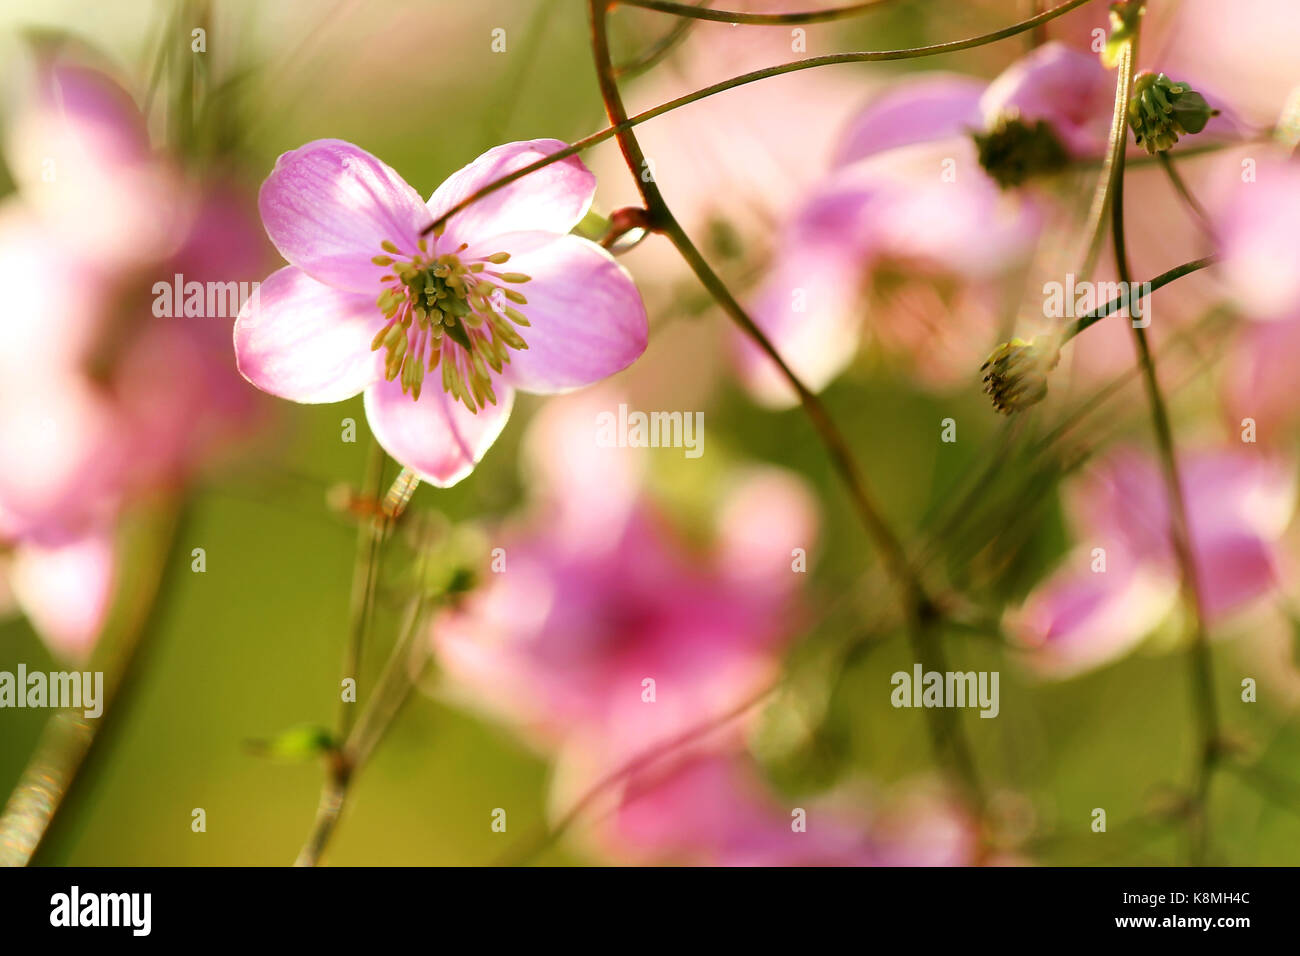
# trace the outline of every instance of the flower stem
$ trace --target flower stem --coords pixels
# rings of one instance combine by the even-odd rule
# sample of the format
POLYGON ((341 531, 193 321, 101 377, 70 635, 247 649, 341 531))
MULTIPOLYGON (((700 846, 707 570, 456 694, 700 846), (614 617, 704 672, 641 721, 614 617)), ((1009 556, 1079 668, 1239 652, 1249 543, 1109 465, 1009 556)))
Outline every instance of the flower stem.
MULTIPOLYGON (((1100 320, 1140 301, 1140 297, 1132 296, 1128 293, 1123 293, 1111 301, 1079 317, 1064 332, 1059 344, 1067 342, 1100 320)), ((1212 255, 1184 263, 1154 277, 1147 283, 1152 293, 1177 279, 1215 264, 1218 260, 1217 256, 1212 255)))
MULTIPOLYGON (((359 528, 350 602, 348 643, 345 651, 342 676, 343 680, 353 679, 355 691, 359 691, 361 661, 365 638, 373 612, 374 600, 379 572, 380 546, 387 531, 387 517, 378 513, 372 518, 362 521, 359 528)), ((387 455, 371 435, 361 491, 362 501, 373 502, 378 501, 387 455)), ((336 738, 343 740, 351 729, 354 704, 340 696, 336 738)))
MULTIPOLYGON (((693 26, 699 21, 693 18, 684 17, 679 19, 667 33, 638 56, 614 67, 614 77, 621 79, 632 78, 651 69, 671 53, 686 37, 693 26)), ((696 0, 696 6, 706 6, 711 0, 696 0)))
MULTIPOLYGON (((828 453, 866 531, 883 558, 885 566, 900 595, 915 653, 923 664, 941 664, 943 657, 936 628, 942 614, 909 560, 901 542, 885 519, 867 488, 865 478, 839 428, 817 396, 801 381, 708 263, 672 213, 652 177, 637 175, 645 166, 644 154, 632 130, 622 127, 628 118, 613 72, 607 33, 607 15, 613 0, 588 0, 593 50, 602 99, 613 128, 620 129, 618 140, 626 165, 635 178, 655 230, 667 236, 704 287, 733 322, 774 362, 795 393, 828 453)), ((954 716, 927 712, 931 720, 931 735, 936 757, 942 760, 945 752, 953 756, 953 770, 978 808, 983 806, 982 790, 968 745, 954 716)))
POLYGON ((812 11, 769 14, 710 9, 667 0, 617 0, 623 5, 672 14, 682 18, 751 25, 793 25, 819 23, 855 17, 882 5, 891 0, 867 0, 843 6, 812 11))
MULTIPOLYGON (((1206 814, 1208 793, 1219 754, 1219 722, 1213 686, 1212 660, 1204 620, 1204 608, 1189 531, 1188 514, 1167 410, 1145 328, 1131 323, 1140 367, 1152 417, 1170 511, 1170 537, 1180 569, 1183 599, 1192 616, 1193 640, 1189 660, 1200 741, 1189 819, 1191 831, 1191 858, 1194 865, 1204 861, 1208 837, 1206 814)), ((1127 287, 1131 273, 1125 237, 1123 192, 1124 152, 1122 145, 1115 155, 1111 209, 1112 236, 1119 281, 1127 287)), ((1127 103, 1131 92, 1138 37, 1137 31, 1126 45, 1120 59, 1117 99, 1127 103)), ((1121 139, 1125 130, 1120 119, 1121 139)))
POLYGON ((960 40, 907 49, 835 54, 809 58, 749 72, 689 93, 617 122, 568 146, 487 184, 454 205, 422 230, 422 235, 427 235, 458 213, 484 197, 545 167, 568 158, 604 141, 621 135, 638 125, 679 108, 725 91, 775 76, 828 65, 856 62, 879 62, 923 57, 966 50, 1001 40, 1024 32, 1077 8, 1091 0, 1068 0, 1059 6, 997 31, 960 40))
POLYGON ((345 741, 328 754, 326 779, 323 785, 316 816, 310 832, 295 861, 295 866, 316 866, 335 830, 355 776, 366 764, 401 710, 427 660, 429 643, 421 639, 429 608, 429 599, 423 592, 411 601, 406 620, 374 691, 345 741))
POLYGON ((120 715, 138 671, 158 616, 159 595, 166 593, 165 583, 184 559, 178 531, 182 521, 181 509, 169 502, 154 516, 144 518, 150 528, 139 546, 146 551, 135 554, 125 580, 118 588, 111 617, 89 665, 90 670, 104 672, 103 711, 98 718, 88 720, 80 709, 60 710, 46 724, 37 747, 9 799, 0 822, 0 866, 26 866, 54 828, 55 821, 97 744, 101 746, 112 717, 120 715))
POLYGON ((1214 231, 1211 218, 1204 208, 1191 192, 1176 168, 1173 160, 1168 151, 1159 151, 1157 155, 1159 162, 1178 195, 1190 209, 1207 235, 1213 237, 1214 231))

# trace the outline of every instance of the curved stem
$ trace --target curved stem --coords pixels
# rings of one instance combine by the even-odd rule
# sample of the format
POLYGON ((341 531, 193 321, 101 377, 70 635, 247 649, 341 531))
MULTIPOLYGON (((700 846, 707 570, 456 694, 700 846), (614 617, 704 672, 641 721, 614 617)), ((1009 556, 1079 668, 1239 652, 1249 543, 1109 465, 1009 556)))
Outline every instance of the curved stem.
POLYGON ((617 4, 671 14, 684 18, 750 25, 794 25, 827 22, 855 17, 891 1, 889 0, 868 0, 839 7, 802 12, 768 14, 709 9, 668 0, 617 0, 617 4))
MULTIPOLYGON (((1204 620, 1203 603, 1189 531, 1188 513, 1166 405, 1160 388, 1155 364, 1144 327, 1132 324, 1135 346, 1150 407, 1170 512, 1170 537, 1180 569, 1183 599, 1192 616, 1193 642, 1189 657, 1196 705, 1195 712, 1200 731, 1200 750, 1193 789, 1193 803, 1190 817, 1193 864, 1204 861, 1207 839, 1206 802, 1213 773, 1219 754, 1219 729, 1217 707, 1214 696, 1212 662, 1204 620)), ((1131 273, 1125 238, 1123 192, 1124 152, 1117 151, 1111 212, 1112 233, 1119 280, 1126 287, 1131 273)), ((1137 31, 1122 53, 1117 93, 1127 103, 1131 90, 1137 43, 1137 31)))
POLYGON ((120 717, 157 620, 160 596, 167 593, 165 585, 184 559, 179 532, 183 519, 179 508, 168 504, 156 518, 158 526, 148 543, 150 554, 136 554, 118 594, 112 617, 89 665, 91 672, 103 671, 102 712, 98 718, 86 718, 81 709, 61 710, 49 718, 36 749, 14 789, 0 819, 0 866, 26 866, 48 837, 83 768, 120 717))
MULTIPOLYGON (((616 78, 630 78, 641 74, 659 63, 686 38, 690 30, 698 20, 690 18, 681 18, 667 33, 637 57, 615 67, 613 72, 616 78)), ((696 0, 697 7, 707 5, 711 0, 696 0)))
MULTIPOLYGON (((664 234, 674 245, 705 288, 746 335, 750 337, 775 364, 796 394, 826 447, 837 470, 869 535, 883 556, 910 607, 927 601, 918 578, 910 570, 902 544, 885 521, 867 489, 863 476, 842 435, 818 397, 796 375, 700 253, 672 213, 652 177, 638 174, 647 166, 640 146, 631 130, 621 130, 617 138, 627 166, 634 176, 654 229, 664 234)), ((612 0, 589 0, 593 45, 602 97, 614 128, 628 119, 612 71, 605 18, 612 0)))
MULTIPOLYGON (((626 164, 637 183, 654 228, 668 237, 701 283, 729 317, 773 361, 796 394, 820 438, 866 532, 883 558, 886 569, 899 593, 907 617, 909 634, 917 659, 927 666, 944 664, 936 627, 941 613, 909 560, 902 544, 880 512, 866 486, 865 479, 845 439, 818 397, 802 382, 710 266, 673 215, 652 177, 637 174, 646 167, 644 155, 634 133, 622 128, 617 137, 626 164)), ((957 714, 927 711, 936 759, 950 755, 952 769, 977 808, 983 810, 983 791, 957 714)), ((622 126, 628 118, 612 70, 606 19, 612 0, 588 0, 593 50, 602 98, 614 129, 622 126)))
POLYGON ((753 71, 681 96, 630 117, 625 116, 611 126, 592 134, 484 186, 451 207, 422 230, 423 235, 429 234, 453 216, 484 197, 545 167, 568 158, 666 113, 725 91, 775 76, 828 65, 857 62, 879 62, 914 58, 961 51, 1001 40, 1022 33, 1062 15, 1092 0, 1068 0, 1057 7, 997 31, 961 40, 898 50, 835 54, 815 57, 753 71))
MULTIPOLYGON (((1065 331, 1061 340, 1062 345, 1102 319, 1142 300, 1146 296, 1137 296, 1124 293, 1105 304, 1076 319, 1065 331)), ((1152 293, 1177 279, 1208 267, 1219 261, 1219 256, 1211 255, 1184 263, 1154 277, 1146 283, 1152 293)), ((1117 190, 1116 197, 1122 194, 1117 190)))
POLYGON ((1160 164, 1178 195, 1190 209, 1207 235, 1213 238, 1214 232, 1211 217, 1192 193, 1175 167, 1174 162, 1168 151, 1161 151, 1156 154, 1160 164))
POLYGON ((413 600, 406 622, 390 655, 375 690, 345 742, 328 754, 328 771, 312 828, 293 865, 305 867, 317 865, 335 830, 355 776, 366 764, 408 698, 426 658, 428 643, 420 640, 428 608, 427 598, 423 595, 413 600))
MULTIPOLYGON (((359 691, 362 650, 372 614, 379 570, 380 545, 386 532, 386 521, 383 515, 377 515, 360 523, 354 566, 349 616, 349 636, 344 658, 342 678, 354 680, 354 689, 359 691)), ((369 502, 378 501, 387 455, 371 435, 361 490, 362 500, 369 502)), ((351 729, 354 704, 341 697, 338 715, 336 737, 342 740, 351 729)))

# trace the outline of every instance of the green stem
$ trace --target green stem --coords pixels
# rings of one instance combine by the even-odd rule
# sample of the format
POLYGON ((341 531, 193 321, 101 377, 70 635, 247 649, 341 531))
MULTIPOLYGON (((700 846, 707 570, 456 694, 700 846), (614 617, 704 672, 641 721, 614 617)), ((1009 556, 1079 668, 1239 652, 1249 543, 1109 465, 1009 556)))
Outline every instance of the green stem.
POLYGON ((545 167, 568 158, 609 139, 622 135, 636 126, 681 107, 738 87, 772 77, 823 66, 855 62, 879 62, 922 57, 970 49, 1020 34, 1083 5, 1092 0, 1068 0, 1057 7, 997 31, 961 40, 899 50, 835 54, 810 58, 753 71, 692 92, 617 122, 608 127, 487 184, 451 207, 422 230, 422 234, 427 235, 458 213, 484 197, 545 167))
MULTIPOLYGON (((617 136, 626 164, 636 180, 655 230, 669 238, 707 291, 747 336, 776 364, 784 378, 795 391, 827 450, 869 535, 882 553, 909 606, 929 603, 919 581, 911 571, 902 544, 882 516, 868 491, 862 474, 844 438, 818 397, 803 383, 709 265, 673 215, 652 177, 639 175, 645 167, 645 156, 633 132, 623 129, 617 136)), ((626 112, 612 72, 605 17, 612 0, 589 0, 593 45, 602 97, 614 128, 626 121, 626 112)))
POLYGON ((617 4, 672 14, 682 18, 751 25, 793 25, 819 23, 856 17, 892 0, 866 0, 840 7, 803 12, 767 14, 709 9, 668 0, 617 0, 617 4))
MULTIPOLYGON (((1079 318, 1065 329, 1061 341, 1062 345, 1102 319, 1140 301, 1146 296, 1131 296, 1126 292, 1079 318)), ((1215 264, 1218 260, 1217 256, 1212 255, 1184 263, 1154 277, 1147 284, 1151 294, 1177 279, 1215 264)), ((1120 196, 1120 191, 1116 191, 1116 196, 1120 196)))
MULTIPOLYGON (((821 440, 865 530, 880 554, 905 608, 914 652, 922 662, 942 663, 943 657, 935 629, 941 614, 906 555, 904 547, 882 515, 867 488, 865 478, 839 429, 817 396, 800 380, 707 262, 673 215, 652 177, 638 175, 645 166, 644 155, 634 133, 623 127, 628 117, 612 70, 606 19, 612 0, 588 0, 593 52, 601 94, 613 128, 620 129, 618 140, 627 168, 632 172, 656 231, 666 234, 703 286, 728 316, 775 364, 795 392, 821 440)), ((943 760, 945 753, 952 755, 952 767, 978 809, 983 807, 983 793, 968 745, 959 725, 947 715, 928 713, 931 720, 931 736, 937 759, 943 760)))
MULTIPOLYGON (((614 68, 615 78, 625 79, 634 77, 649 70, 660 62, 685 39, 691 29, 699 20, 689 18, 681 18, 663 37, 635 58, 614 68)), ((697 0, 698 7, 706 5, 712 0, 697 0)))
POLYGON ((365 766, 406 702, 427 659, 429 642, 422 640, 429 607, 428 596, 422 593, 411 604, 406 621, 390 654, 375 690, 366 703, 364 710, 344 742, 328 755, 327 772, 314 821, 308 836, 295 861, 294 866, 309 867, 318 864, 337 826, 351 786, 357 773, 365 766))
POLYGON ((1194 214, 1203 230, 1213 238, 1214 232, 1211 218, 1204 208, 1194 196, 1177 170, 1173 160, 1168 151, 1159 151, 1157 155, 1159 162, 1175 190, 1179 196, 1194 214))
POLYGON ((49 836, 94 749, 102 747, 109 725, 118 722, 159 616, 159 595, 166 593, 164 585, 185 559, 178 529, 181 525, 180 509, 167 503, 159 514, 145 518, 148 532, 125 549, 134 551, 130 566, 122 565, 125 580, 119 586, 112 613, 88 667, 104 674, 102 714, 89 720, 80 709, 60 710, 46 724, 37 747, 11 795, 0 820, 0 866, 26 866, 49 836), (134 550, 143 547, 147 553, 134 550))
MULTIPOLYGON (((1193 803, 1190 817, 1192 862, 1198 864, 1204 861, 1208 836, 1206 814, 1208 793, 1219 754, 1219 721, 1213 687, 1212 661, 1204 619, 1203 603, 1190 536, 1188 514, 1167 408, 1159 384, 1156 367, 1144 327, 1132 324, 1138 359, 1150 408, 1170 511, 1170 536, 1180 569, 1183 599, 1192 616, 1193 641, 1189 659, 1197 720, 1200 732, 1200 750, 1193 787, 1193 803)), ((1120 282, 1127 287, 1131 273, 1125 237, 1123 192, 1124 152, 1120 148, 1116 156, 1111 220, 1115 258, 1120 282)), ((1138 36, 1136 32, 1122 53, 1117 95, 1127 104, 1131 91, 1138 36)))
MULTIPOLYGON (((353 574, 349 616, 349 635, 344 657, 342 680, 354 680, 354 701, 359 698, 362 656, 365 638, 373 612, 375 594, 379 573, 380 545, 387 531, 387 521, 385 515, 377 514, 362 521, 359 528, 353 574)), ((361 490, 362 500, 369 503, 378 502, 387 455, 371 435, 361 490)), ((341 740, 346 737, 351 729, 355 705, 340 695, 336 737, 341 740)))

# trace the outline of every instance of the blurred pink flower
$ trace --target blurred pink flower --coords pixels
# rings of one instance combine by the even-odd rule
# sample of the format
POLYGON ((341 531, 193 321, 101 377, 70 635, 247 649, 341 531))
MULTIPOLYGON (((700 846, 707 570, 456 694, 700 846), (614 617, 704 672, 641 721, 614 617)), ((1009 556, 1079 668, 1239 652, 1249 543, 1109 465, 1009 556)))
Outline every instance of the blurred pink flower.
POLYGON ((948 866, 970 864, 975 858, 975 830, 970 820, 949 802, 919 792, 910 794, 901 809, 867 814, 858 799, 851 813, 823 799, 782 801, 764 785, 753 760, 743 754, 696 754, 635 775, 623 786, 616 808, 598 833, 605 854, 641 862, 681 862, 718 866, 948 866), (802 830, 795 830, 796 810, 803 810, 802 830))
POLYGON ((979 102, 984 127, 989 128, 1004 114, 1013 114, 1027 123, 1045 120, 1074 159, 1102 156, 1108 141, 1114 101, 1115 78, 1103 67, 1095 54, 1081 52, 1056 42, 1048 42, 1020 58, 988 85, 979 102))
POLYGON ((241 312, 234 332, 240 371, 262 390, 300 403, 336 402, 364 392, 367 417, 381 446, 425 480, 445 488, 468 475, 505 426, 516 389, 548 394, 584 386, 624 369, 644 351, 647 337, 646 313, 630 276, 600 246, 567 233, 589 209, 596 180, 577 158, 565 159, 506 187, 453 217, 440 234, 421 239, 419 232, 443 211, 492 180, 564 147, 558 140, 538 140, 497 146, 446 180, 425 203, 396 172, 362 149, 339 140, 319 140, 282 155, 261 190, 260 205, 266 232, 290 265, 272 274, 241 312), (440 371, 442 381, 420 402, 425 368, 440 371))
POLYGON ((1258 439, 1264 441, 1284 436, 1297 421, 1294 367, 1300 359, 1300 282, 1295 264, 1300 260, 1300 171, 1281 150, 1259 147, 1242 156, 1227 157, 1215 166, 1207 200, 1222 261, 1216 271, 1232 301, 1246 320, 1224 370, 1224 400, 1236 424, 1247 418, 1254 420, 1258 439))
MULTIPOLYGON (((840 166, 810 193, 782 230, 781 245, 753 299, 755 319, 793 370, 814 390, 825 386, 852 361, 864 323, 886 347, 912 354, 923 377, 944 382, 987 350, 996 315, 989 287, 1002 271, 1026 257, 1043 221, 1037 203, 1020 192, 1003 192, 979 166, 971 134, 982 127, 980 104, 982 83, 958 76, 908 78, 872 102, 850 125, 839 153, 840 166)), ((738 340, 742 376, 759 398, 773 404, 789 404, 795 396, 767 358, 748 340, 738 340)))
POLYGON ((217 450, 248 430, 256 394, 238 376, 229 357, 229 322, 156 317, 148 293, 154 281, 236 279, 261 269, 263 247, 255 223, 232 188, 190 185, 150 148, 143 119, 125 90, 106 74, 80 67, 45 63, 38 69, 32 98, 19 104, 6 142, 21 190, 0 207, 0 281, 10 293, 8 320, 0 325, 0 459, 21 465, 0 471, 0 540, 14 553, 9 570, 15 600, 56 654, 80 660, 90 653, 109 605, 116 574, 112 541, 119 514, 136 497, 185 480, 217 450))
MULTIPOLYGON (((1027 650, 1029 664, 1049 677, 1069 677, 1108 663, 1130 651, 1161 622, 1178 598, 1179 570, 1169 540, 1169 509, 1158 464, 1148 453, 1127 447, 1110 454, 1067 490, 1079 547, 1058 570, 1032 592, 1021 607, 1008 614, 1006 629, 1027 650)), ((1198 580, 1208 624, 1214 625, 1279 587, 1287 559, 1279 544, 1294 510, 1295 480, 1293 469, 1276 459, 1254 451, 1226 449, 1186 454, 1180 460, 1198 580)))
POLYGON ((129 93, 113 77, 96 69, 60 62, 44 62, 33 72, 31 87, 16 105, 7 125, 6 154, 22 199, 51 228, 74 239, 84 258, 115 265, 155 262, 179 245, 190 209, 179 171, 151 146, 145 122, 129 93))
POLYGON ((561 751, 562 789, 579 788, 651 747, 728 712, 761 691, 775 676, 779 655, 797 620, 797 576, 792 566, 794 548, 812 549, 816 523, 810 496, 796 478, 774 468, 739 474, 721 514, 711 551, 691 547, 676 534, 644 489, 640 474, 646 450, 599 447, 596 443, 596 414, 618 407, 613 395, 586 393, 549 404, 529 432, 531 511, 522 523, 500 530, 493 540, 506 564, 460 607, 442 615, 433 628, 435 648, 454 695, 515 725, 541 746, 561 751))

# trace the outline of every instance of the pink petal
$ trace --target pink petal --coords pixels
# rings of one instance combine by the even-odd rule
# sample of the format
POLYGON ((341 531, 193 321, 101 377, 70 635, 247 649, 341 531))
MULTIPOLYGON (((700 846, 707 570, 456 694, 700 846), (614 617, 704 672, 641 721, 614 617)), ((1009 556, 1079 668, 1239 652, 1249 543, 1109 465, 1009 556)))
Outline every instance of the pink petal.
POLYGON ((527 305, 519 307, 532 325, 520 331, 529 348, 510 353, 510 365, 505 374, 510 384, 529 392, 552 393, 587 385, 625 369, 645 351, 648 333, 646 310, 632 278, 607 252, 595 244, 574 236, 549 237, 543 233, 519 233, 500 237, 503 250, 512 252, 512 258, 504 268, 531 276, 532 280, 517 287, 527 298, 527 305))
POLYGON ((377 294, 384 268, 371 264, 371 258, 382 254, 381 245, 387 239, 409 254, 415 253, 419 230, 429 223, 428 213, 416 192, 391 168, 361 148, 340 140, 316 140, 280 156, 259 194, 260 213, 268 235, 285 259, 321 282, 352 291, 377 294))
MULTIPOLYGON (((448 236, 453 239, 453 245, 465 242, 472 244, 504 233, 542 231, 560 234, 567 233, 586 215, 597 187, 595 177, 577 157, 570 157, 545 167, 485 197, 454 217, 448 224, 448 236)), ((435 218, 488 183, 566 147, 562 141, 550 139, 506 143, 491 149, 446 179, 428 200, 428 216, 435 218)))
POLYGON ((902 81, 876 97, 850 124, 837 154, 836 166, 844 166, 879 152, 900 146, 963 135, 982 126, 978 105, 985 86, 980 80, 953 74, 932 74, 902 81))
POLYGON ((169 251, 188 212, 176 174, 152 154, 144 121, 128 92, 107 74, 79 67, 63 65, 39 69, 36 88, 16 109, 5 140, 9 161, 24 198, 51 225, 77 243, 83 256, 114 264, 151 259, 169 251))
MULTIPOLYGON (((856 174, 858 164, 829 180, 804 206, 785 231, 781 247, 754 297, 752 316, 783 360, 809 388, 818 392, 852 361, 857 349, 862 322, 862 283, 871 263, 872 243, 871 226, 884 199, 882 184, 856 174)), ((780 407, 797 403, 797 396, 773 360, 747 336, 736 333, 735 340, 742 377, 758 399, 768 405, 780 407)))
POLYGON ((291 265, 274 272, 242 307, 233 331, 238 369, 251 383, 266 392, 301 403, 323 403, 340 401, 356 395, 382 375, 382 353, 370 351, 370 342, 385 321, 369 295, 346 292, 320 282, 291 265))
POLYGON ((1028 123, 1046 119, 1073 157, 1100 155, 1106 147, 1113 108, 1114 80, 1095 54, 1080 52, 1057 42, 1049 42, 1020 58, 990 84, 980 103, 985 125, 990 127, 1003 112, 1013 111, 1028 123))
POLYGON ((1255 420, 1259 442, 1276 441, 1286 436, 1300 409, 1295 400, 1295 370, 1300 359, 1300 315, 1290 320, 1251 323, 1242 330, 1241 337, 1232 349, 1228 368, 1222 379, 1226 403, 1233 415, 1234 427, 1240 428, 1242 419, 1251 418, 1255 420))
POLYGON ((1198 582, 1201 589, 1207 619, 1211 622, 1217 621, 1273 589, 1279 582, 1279 571, 1276 553, 1271 546, 1254 535, 1237 534, 1218 537, 1208 542, 1197 542, 1196 557, 1198 582))
POLYGON ((1289 159, 1261 149, 1253 168, 1253 176, 1246 178, 1244 167, 1225 163, 1210 204, 1216 215, 1219 242, 1224 259, 1218 270, 1236 299, 1251 319, 1284 320, 1300 315, 1300 274, 1295 265, 1300 256, 1300 231, 1295 227, 1300 218, 1300 172, 1289 159))
POLYGON ((1044 675, 1055 678, 1072 677, 1128 654, 1163 618, 1177 600, 1177 577, 1172 571, 1137 563, 1112 543, 1107 542, 1107 569, 1103 572, 1092 572, 1091 546, 1070 556, 1066 564, 1030 594, 1022 607, 1007 615, 1006 628, 1027 650, 1029 665, 1044 675))
POLYGON ((717 513, 718 539, 715 563, 731 579, 754 588, 758 599, 781 598, 796 590, 804 576, 794 569, 794 549, 802 549, 810 563, 813 559, 818 530, 817 500, 800 477, 780 468, 766 466, 751 468, 738 474, 731 482, 731 490, 717 513))
POLYGON ((52 652, 62 659, 82 662, 89 656, 104 624, 109 609, 115 575, 115 556, 112 535, 107 531, 95 531, 77 539, 55 546, 22 545, 14 554, 11 570, 11 585, 15 599, 52 652))
POLYGON ((418 402, 402 392, 399 382, 378 381, 365 390, 365 407, 368 420, 376 438, 386 451, 402 464, 413 469, 422 480, 439 487, 450 487, 468 476, 499 435, 509 417, 514 397, 513 390, 503 383, 493 383, 499 401, 474 413, 442 391, 436 370, 427 382, 418 402))

